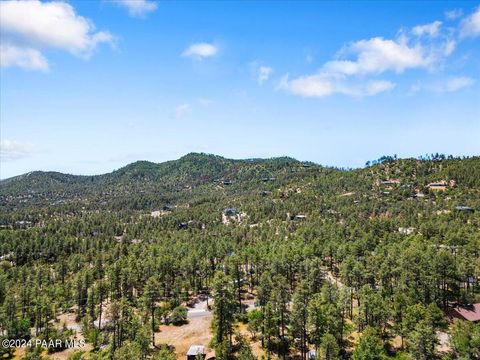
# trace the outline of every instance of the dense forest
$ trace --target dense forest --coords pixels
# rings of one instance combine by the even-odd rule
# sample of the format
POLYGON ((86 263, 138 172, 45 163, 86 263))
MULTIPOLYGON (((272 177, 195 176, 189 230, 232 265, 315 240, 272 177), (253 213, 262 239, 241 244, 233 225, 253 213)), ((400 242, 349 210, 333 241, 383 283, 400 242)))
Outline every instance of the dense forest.
POLYGON ((432 155, 413 160, 385 156, 359 169, 332 168, 288 158, 233 160, 206 154, 189 154, 179 159, 159 164, 140 161, 105 175, 77 176, 51 172, 34 172, 0 181, 0 339, 46 340, 73 339, 85 341, 85 346, 74 349, 46 346, 0 347, 1 358, 38 359, 165 359, 186 358, 184 346, 203 345, 208 356, 220 359, 398 359, 480 359, 480 322, 452 319, 450 310, 480 302, 480 157, 460 158, 432 155), (183 330, 185 345, 177 339, 183 330), (202 328, 185 331, 194 325, 202 328))

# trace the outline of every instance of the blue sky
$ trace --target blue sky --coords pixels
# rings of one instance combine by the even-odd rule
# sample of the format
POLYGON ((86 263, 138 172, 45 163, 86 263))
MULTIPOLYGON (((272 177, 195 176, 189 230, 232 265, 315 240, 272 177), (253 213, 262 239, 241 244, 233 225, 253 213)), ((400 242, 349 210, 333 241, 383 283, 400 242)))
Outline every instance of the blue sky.
POLYGON ((118 0, 114 1, 27 2, 6 0, 0 3, 1 47, 0 92, 1 179, 34 170, 51 170, 77 174, 96 174, 108 172, 137 160, 163 161, 177 158, 189 152, 208 152, 232 158, 269 157, 286 155, 327 165, 355 167, 386 154, 408 157, 437 152, 456 155, 480 155, 480 3, 456 1, 396 2, 231 1, 227 2, 118 0))

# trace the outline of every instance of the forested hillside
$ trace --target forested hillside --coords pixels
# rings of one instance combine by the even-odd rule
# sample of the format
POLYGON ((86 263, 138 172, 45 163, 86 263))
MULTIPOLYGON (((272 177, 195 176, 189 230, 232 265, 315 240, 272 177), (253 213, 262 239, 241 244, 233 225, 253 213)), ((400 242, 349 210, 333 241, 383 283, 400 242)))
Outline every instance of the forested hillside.
POLYGON ((179 159, 159 164, 140 161, 103 176, 78 176, 49 172, 34 172, 0 181, 0 336, 7 339, 85 339, 86 346, 76 349, 30 350, 1 347, 4 355, 27 359, 54 357, 76 359, 160 359, 185 358, 185 346, 202 345, 219 359, 305 358, 315 355, 317 359, 480 359, 480 324, 467 321, 454 321, 446 315, 454 308, 480 302, 480 157, 456 158, 439 155, 418 159, 383 157, 358 170, 330 168, 289 158, 234 160, 207 154, 189 154, 179 159))

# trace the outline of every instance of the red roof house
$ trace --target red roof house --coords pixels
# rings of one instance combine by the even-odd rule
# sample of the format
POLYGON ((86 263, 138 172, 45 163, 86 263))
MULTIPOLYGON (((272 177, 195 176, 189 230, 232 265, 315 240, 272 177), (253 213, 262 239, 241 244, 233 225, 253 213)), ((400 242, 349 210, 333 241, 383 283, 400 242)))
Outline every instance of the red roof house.
POLYGON ((450 308, 448 312, 451 317, 474 322, 479 322, 480 320, 480 303, 476 303, 478 304, 473 304, 460 306, 456 306, 452 308, 450 308))

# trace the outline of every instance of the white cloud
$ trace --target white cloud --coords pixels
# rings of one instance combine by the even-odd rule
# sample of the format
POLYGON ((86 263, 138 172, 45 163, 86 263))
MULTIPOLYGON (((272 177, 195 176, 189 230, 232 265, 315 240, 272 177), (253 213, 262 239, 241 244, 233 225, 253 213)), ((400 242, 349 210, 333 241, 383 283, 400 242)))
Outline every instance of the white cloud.
POLYGON ((21 48, 11 44, 0 44, 0 67, 6 67, 17 66, 24 69, 29 70, 33 70, 48 71, 48 63, 44 56, 38 50, 30 48, 21 48))
POLYGON ((174 109, 173 116, 173 117, 177 119, 182 117, 186 115, 187 114, 192 112, 192 108, 190 104, 186 103, 184 103, 179 105, 174 109))
POLYGON ((158 8, 158 4, 154 1, 142 0, 114 0, 112 1, 126 8, 131 16, 136 17, 144 17, 149 13, 154 11, 158 8))
POLYGON ((454 10, 446 11, 444 14, 446 19, 450 20, 454 20, 462 16, 463 15, 463 11, 460 9, 452 9, 454 10))
POLYGON ((460 36, 463 37, 473 37, 480 36, 480 7, 478 7, 473 13, 464 19, 462 21, 460 27, 460 36))
POLYGON ((6 140, 2 140, 0 143, 0 160, 5 161, 10 161, 20 159, 29 156, 34 151, 34 147, 32 144, 24 142, 6 140))
POLYGON ((306 97, 324 97, 332 95, 336 93, 346 95, 357 97, 366 96, 372 96, 393 89, 396 85, 390 81, 382 80, 375 80, 364 83, 356 81, 347 81, 330 77, 324 74, 317 74, 315 75, 305 76, 290 80, 286 74, 281 80, 278 88, 285 90, 295 95, 306 97))
POLYGON ((9 46, 2 47, 2 51, 10 52, 2 57, 11 59, 6 64, 43 70, 48 66, 47 61, 41 51, 50 48, 63 50, 80 57, 88 58, 99 43, 113 43, 113 37, 109 32, 97 31, 91 21, 75 13, 75 9, 69 3, 57 1, 43 3, 37 0, 25 1, 20 1, 0 1, 0 29, 2 36, 2 41, 9 46), (29 63, 34 66, 24 66, 29 63), (18 61, 11 60, 18 59, 18 61))
POLYGON ((446 56, 448 56, 452 54, 455 49, 457 44, 455 40, 451 39, 449 39, 444 43, 443 50, 443 54, 446 56))
POLYGON ((430 24, 420 25, 413 27, 412 32, 414 35, 418 36, 422 36, 426 35, 431 37, 435 37, 439 34, 442 23, 441 21, 435 21, 431 23, 430 24))
POLYGON ((456 92, 474 85, 476 81, 474 79, 464 76, 455 76, 457 77, 452 77, 435 81, 436 82, 424 82, 422 83, 418 82, 411 86, 410 93, 416 93, 422 90, 426 90, 431 92, 442 93, 456 92))
POLYGON ((436 60, 431 52, 425 50, 419 42, 409 47, 406 39, 402 38, 395 40, 384 39, 381 37, 376 37, 371 39, 357 41, 343 49, 340 54, 353 54, 356 60, 335 60, 327 62, 324 66, 324 71, 345 75, 368 74, 378 74, 390 70, 400 73, 409 68, 427 68, 436 60))
POLYGON ((304 76, 291 80, 290 81, 287 73, 281 80, 278 88, 288 91, 295 95, 306 97, 321 97, 328 96, 334 93, 334 88, 331 80, 319 74, 316 75, 304 76))
POLYGON ((213 56, 217 54, 218 50, 218 49, 215 45, 207 43, 197 43, 190 45, 188 48, 183 51, 182 56, 200 58, 200 59, 213 56))
POLYGON ((395 84, 389 81, 381 80, 378 80, 374 81, 368 82, 365 88, 365 95, 369 95, 369 96, 378 94, 379 93, 391 90, 395 87, 395 84))
POLYGON ((475 82, 476 81, 471 78, 463 76, 458 76, 460 77, 454 77, 447 80, 443 88, 445 92, 454 92, 462 89, 468 87, 472 86, 475 82))
POLYGON ((278 87, 295 95, 309 97, 325 97, 336 93, 352 96, 370 96, 391 90, 396 86, 394 82, 376 78, 380 75, 389 72, 399 74, 412 69, 421 69, 429 71, 434 71, 442 68, 443 61, 454 52, 458 42, 453 38, 452 31, 443 31, 441 21, 435 21, 429 24, 415 26, 411 31, 407 32, 400 30, 398 36, 393 39, 386 39, 382 37, 374 37, 353 42, 343 47, 332 60, 326 62, 313 74, 302 75, 291 79, 287 76, 283 77, 278 87))
POLYGON ((268 80, 274 69, 268 66, 259 66, 257 72, 257 81, 260 85, 264 82, 268 80))

